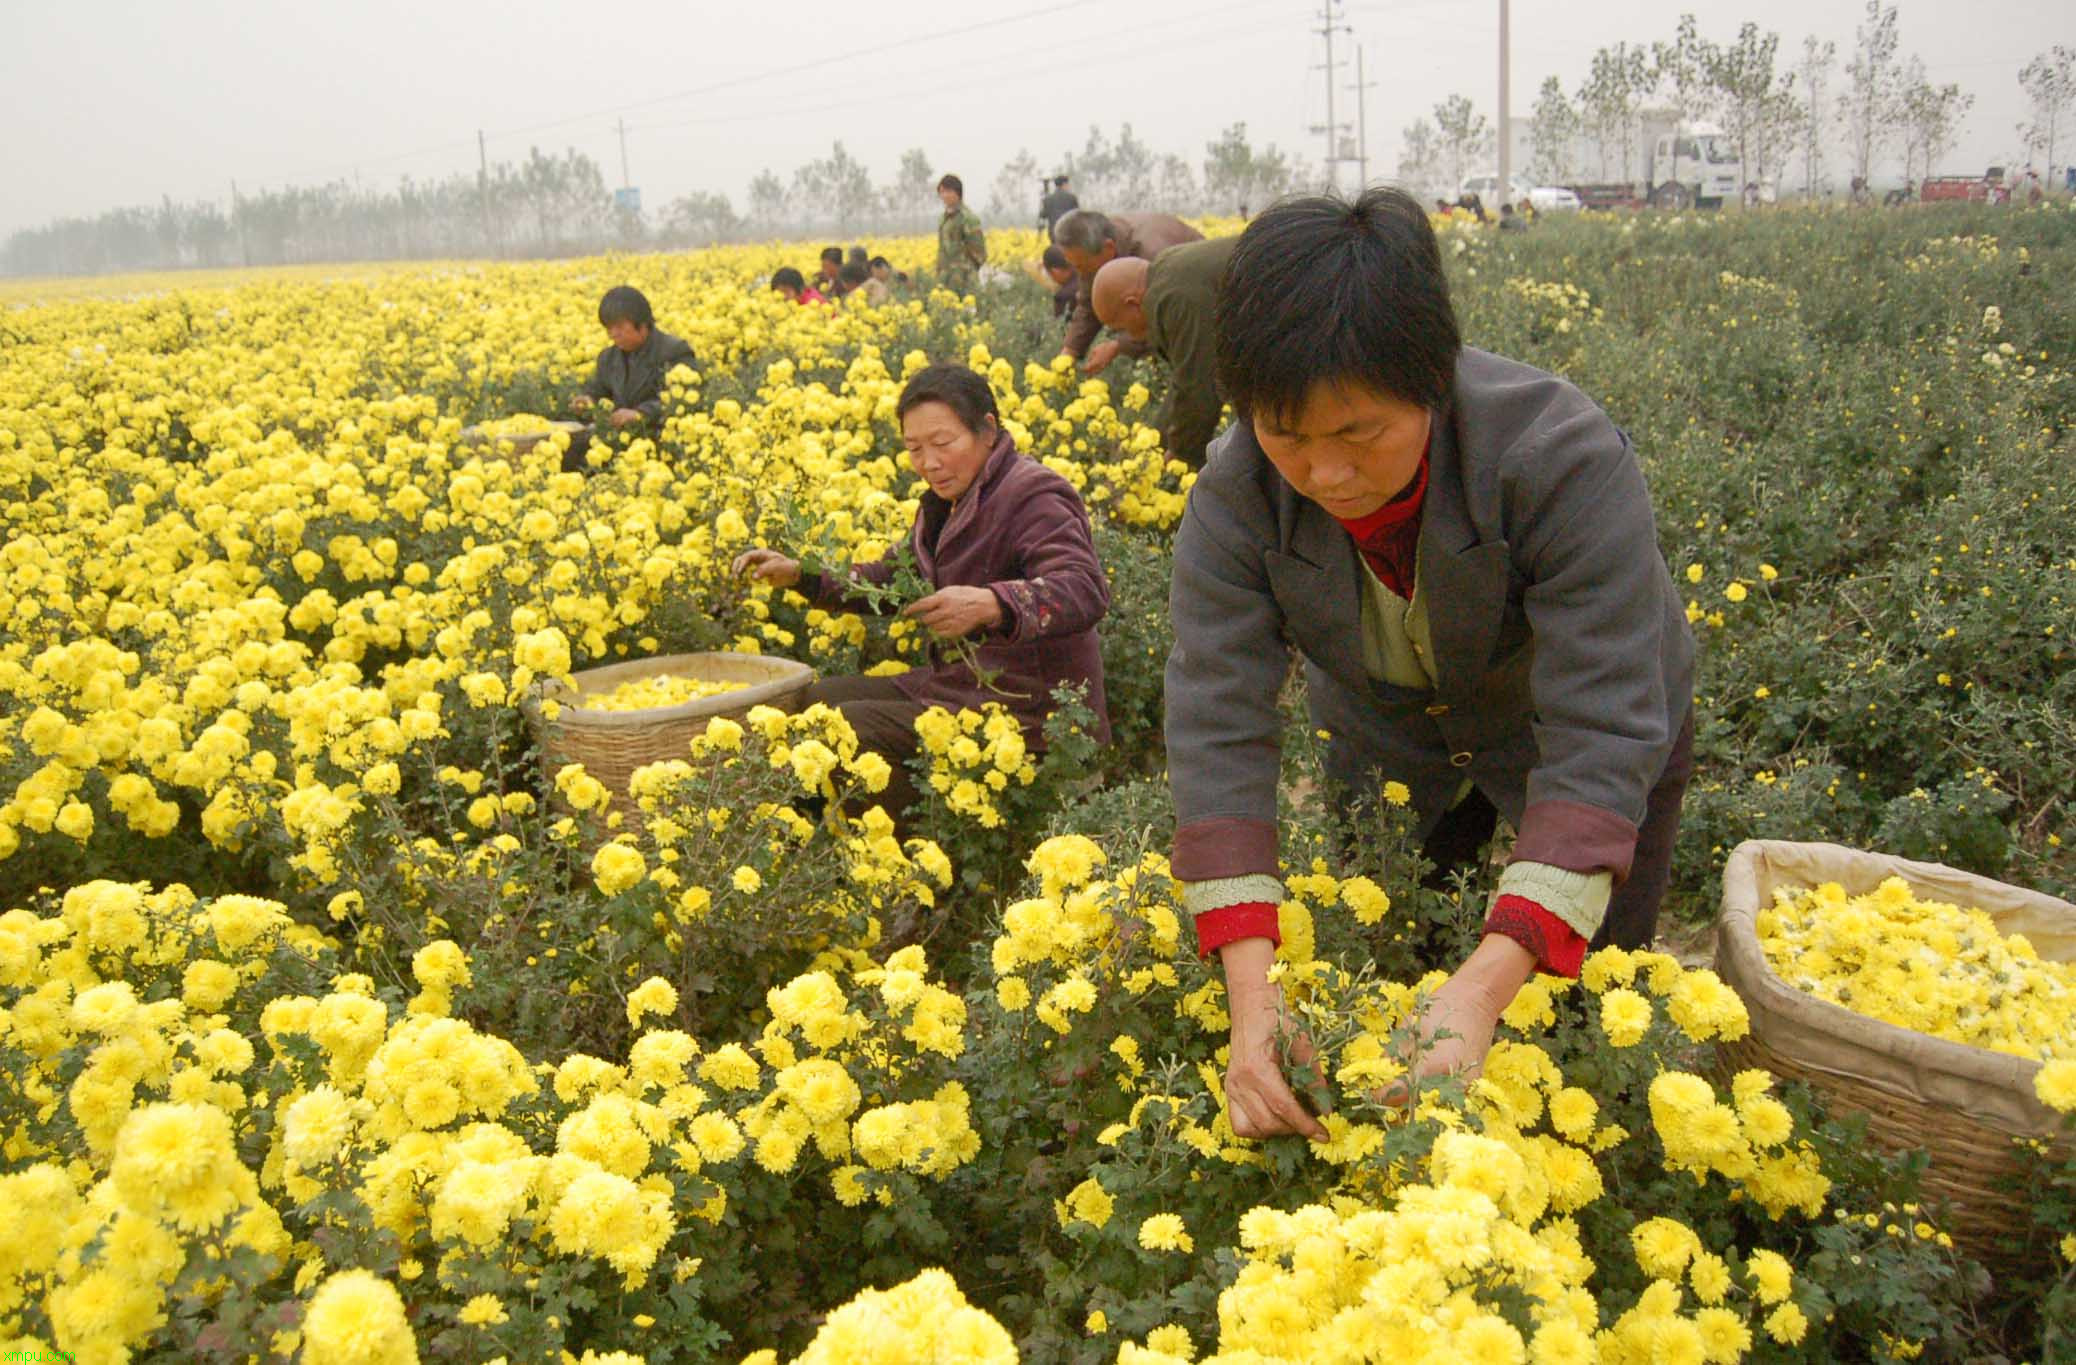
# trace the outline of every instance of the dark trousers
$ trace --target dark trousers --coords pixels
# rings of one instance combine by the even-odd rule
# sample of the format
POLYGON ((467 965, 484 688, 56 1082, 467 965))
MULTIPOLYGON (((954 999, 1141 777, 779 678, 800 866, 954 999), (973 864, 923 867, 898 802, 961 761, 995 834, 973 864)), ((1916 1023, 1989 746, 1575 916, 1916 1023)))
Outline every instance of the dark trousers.
POLYGON ((587 453, 593 439, 592 432, 587 430, 573 433, 561 459, 561 472, 575 472, 589 476, 593 471, 586 458, 587 453))
MULTIPOLYGON (((1631 949, 1647 946, 1655 937, 1659 914, 1669 882, 1681 807, 1693 767, 1693 719, 1691 713, 1677 739, 1664 771, 1650 793, 1628 876, 1614 888, 1605 917, 1590 945, 1594 950, 1611 945, 1631 949)), ((1423 884, 1435 890, 1446 886, 1449 873, 1470 866, 1494 834, 1499 813, 1481 791, 1475 789, 1445 815, 1423 843, 1423 854, 1434 866, 1423 884)))
POLYGON ((905 829, 905 812, 921 799, 908 764, 920 745, 913 723, 928 707, 906 697, 889 677, 837 676, 818 681, 804 694, 803 707, 820 702, 836 708, 855 731, 861 748, 880 754, 892 768, 887 788, 865 803, 882 805, 905 829))

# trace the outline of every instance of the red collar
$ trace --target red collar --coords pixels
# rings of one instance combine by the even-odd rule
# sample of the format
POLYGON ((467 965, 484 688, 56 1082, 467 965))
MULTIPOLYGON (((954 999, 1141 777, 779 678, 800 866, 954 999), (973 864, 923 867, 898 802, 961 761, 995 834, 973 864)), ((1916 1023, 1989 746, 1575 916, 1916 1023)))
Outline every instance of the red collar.
POLYGON ((1370 541, 1379 534, 1418 517, 1423 504, 1428 475, 1428 458, 1424 450, 1415 478, 1408 487, 1378 509, 1360 518, 1352 519, 1334 519, 1360 543, 1370 541))

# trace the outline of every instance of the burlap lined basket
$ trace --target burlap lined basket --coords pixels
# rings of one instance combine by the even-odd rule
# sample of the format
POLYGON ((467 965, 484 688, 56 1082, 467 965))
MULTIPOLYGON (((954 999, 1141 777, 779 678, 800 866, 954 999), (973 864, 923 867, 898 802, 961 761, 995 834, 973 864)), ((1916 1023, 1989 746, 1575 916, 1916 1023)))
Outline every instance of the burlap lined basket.
POLYGON ((553 680, 540 685, 524 704, 549 778, 565 764, 580 763, 612 793, 616 808, 631 819, 637 813, 626 793, 633 771, 652 762, 688 758, 690 744, 715 716, 740 718, 761 704, 791 712, 817 678, 811 667, 788 659, 737 653, 713 652, 670 655, 596 668, 572 675, 573 689, 553 680), (619 712, 587 709, 579 704, 584 695, 608 692, 625 683, 665 675, 743 684, 734 690, 669 707, 619 712), (558 715, 550 721, 540 703, 546 699, 561 703, 558 715))
POLYGON ((492 436, 479 424, 464 428, 457 438, 457 448, 465 448, 491 454, 503 454, 509 449, 510 458, 516 459, 524 455, 559 431, 567 433, 574 439, 576 433, 586 430, 586 423, 566 419, 553 421, 548 427, 536 431, 509 435, 492 436))
POLYGON ((1773 902, 1775 889, 1838 882, 1851 895, 1870 893, 1889 877, 1901 877, 1919 897, 1982 909, 2005 934, 2023 933, 2045 960, 2076 961, 2076 905, 1954 869, 1822 843, 1747 840, 1732 853, 1724 872, 1723 909, 1717 928, 1716 970, 1746 1004, 1752 1027, 1746 1039, 1722 1046, 1724 1064, 1734 1068, 1757 1067, 1811 1084, 1835 1109, 1866 1113, 1869 1138, 1891 1151, 1923 1149, 1929 1156, 1924 1192, 1947 1207, 1940 1225, 1971 1253, 1996 1259, 2001 1239, 2023 1224, 2021 1195, 2011 1183, 2020 1170, 2014 1139, 2053 1135, 2058 1117, 2037 1099, 2033 1085, 2039 1064, 1884 1023, 1794 990, 1769 967, 1756 934, 1756 915, 1773 902))

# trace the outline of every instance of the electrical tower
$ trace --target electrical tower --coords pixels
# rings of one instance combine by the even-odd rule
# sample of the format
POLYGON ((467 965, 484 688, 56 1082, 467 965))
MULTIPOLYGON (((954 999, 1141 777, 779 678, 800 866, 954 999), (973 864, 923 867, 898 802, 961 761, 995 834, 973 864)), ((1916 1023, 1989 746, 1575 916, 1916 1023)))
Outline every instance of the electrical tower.
POLYGON ((1359 169, 1358 193, 1369 186, 1367 138, 1366 91, 1377 86, 1376 82, 1366 80, 1364 73, 1364 49, 1359 42, 1356 48, 1356 80, 1350 88, 1355 91, 1357 100, 1356 128, 1357 132, 1357 158, 1359 169))
POLYGON ((1326 154, 1323 161, 1328 189, 1338 189, 1338 166, 1341 162, 1360 160, 1358 156, 1350 154, 1347 140, 1352 131, 1351 125, 1335 120, 1335 91, 1340 63, 1334 56, 1334 37, 1336 33, 1353 33, 1341 15, 1342 0, 1321 0, 1321 8, 1316 17, 1319 26, 1311 30, 1323 39, 1325 47, 1324 67, 1314 67, 1324 71, 1326 91, 1326 122, 1309 128, 1311 132, 1326 136, 1326 154))

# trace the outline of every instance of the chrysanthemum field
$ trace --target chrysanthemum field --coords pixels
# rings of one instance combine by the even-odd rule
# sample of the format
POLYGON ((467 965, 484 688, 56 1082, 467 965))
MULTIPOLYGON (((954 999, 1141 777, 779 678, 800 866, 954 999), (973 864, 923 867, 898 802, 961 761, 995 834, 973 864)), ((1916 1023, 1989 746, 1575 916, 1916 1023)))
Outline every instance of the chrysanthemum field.
MULTIPOLYGON (((1405 821, 1368 833, 1353 863, 1316 797, 1317 744, 1291 698, 1281 985, 1322 1054, 1306 1080, 1332 1141, 1237 1140, 1223 1117, 1221 977, 1199 958, 1169 877, 1160 725, 1169 542, 1189 478, 1160 455, 1158 366, 1066 369, 1045 293, 1018 274, 964 299, 928 286, 933 242, 877 243, 917 284, 888 306, 793 307, 760 283, 807 248, 0 287, 0 1312, 0 1348, 91 1361, 1062 1362, 1907 1360, 2076 1353, 2076 1164, 2036 1152, 2007 1251, 1981 1265, 1946 1236, 1912 1159, 1885 1157, 1798 1086, 1718 1067, 1713 1044, 1747 1029, 1744 1007, 1695 952, 1727 851, 1747 836, 1823 839, 1953 864, 2069 898, 2076 889, 2076 437, 2076 214, 1968 208, 1545 221, 1529 233, 1444 232, 1467 341, 1571 377, 1632 436, 1702 651, 1695 778, 1662 952, 1595 954, 1578 984, 1539 979, 1518 1000, 1480 1081, 1426 1086, 1410 1114, 1370 1098, 1400 1074, 1417 1000, 1478 930, 1490 877, 1428 888, 1405 821), (1081 489, 1113 588, 1102 637, 1115 742, 1099 748, 1064 714, 1042 755, 989 714, 926 716, 918 828, 899 832, 870 802, 887 769, 826 709, 721 721, 636 779, 633 819, 581 768, 544 769, 520 701, 537 681, 647 655, 717 648, 785 655, 828 673, 899 669, 921 643, 893 618, 830 615, 727 570, 758 543, 838 563, 883 552, 917 505, 892 411, 904 374, 944 358, 984 371, 1018 442, 1081 489), (700 360, 674 376, 659 430, 596 443, 591 477, 457 440, 471 422, 562 412, 600 345, 598 295, 634 283, 700 360)), ((2075 1037, 2076 997, 2045 989, 2039 1012, 1996 1012, 1984 1046, 2075 1037)), ((2041 1097, 2076 1104, 2076 1058, 2049 1055, 2041 1097)), ((993 233, 994 260, 1037 255, 1032 234, 993 233)))

